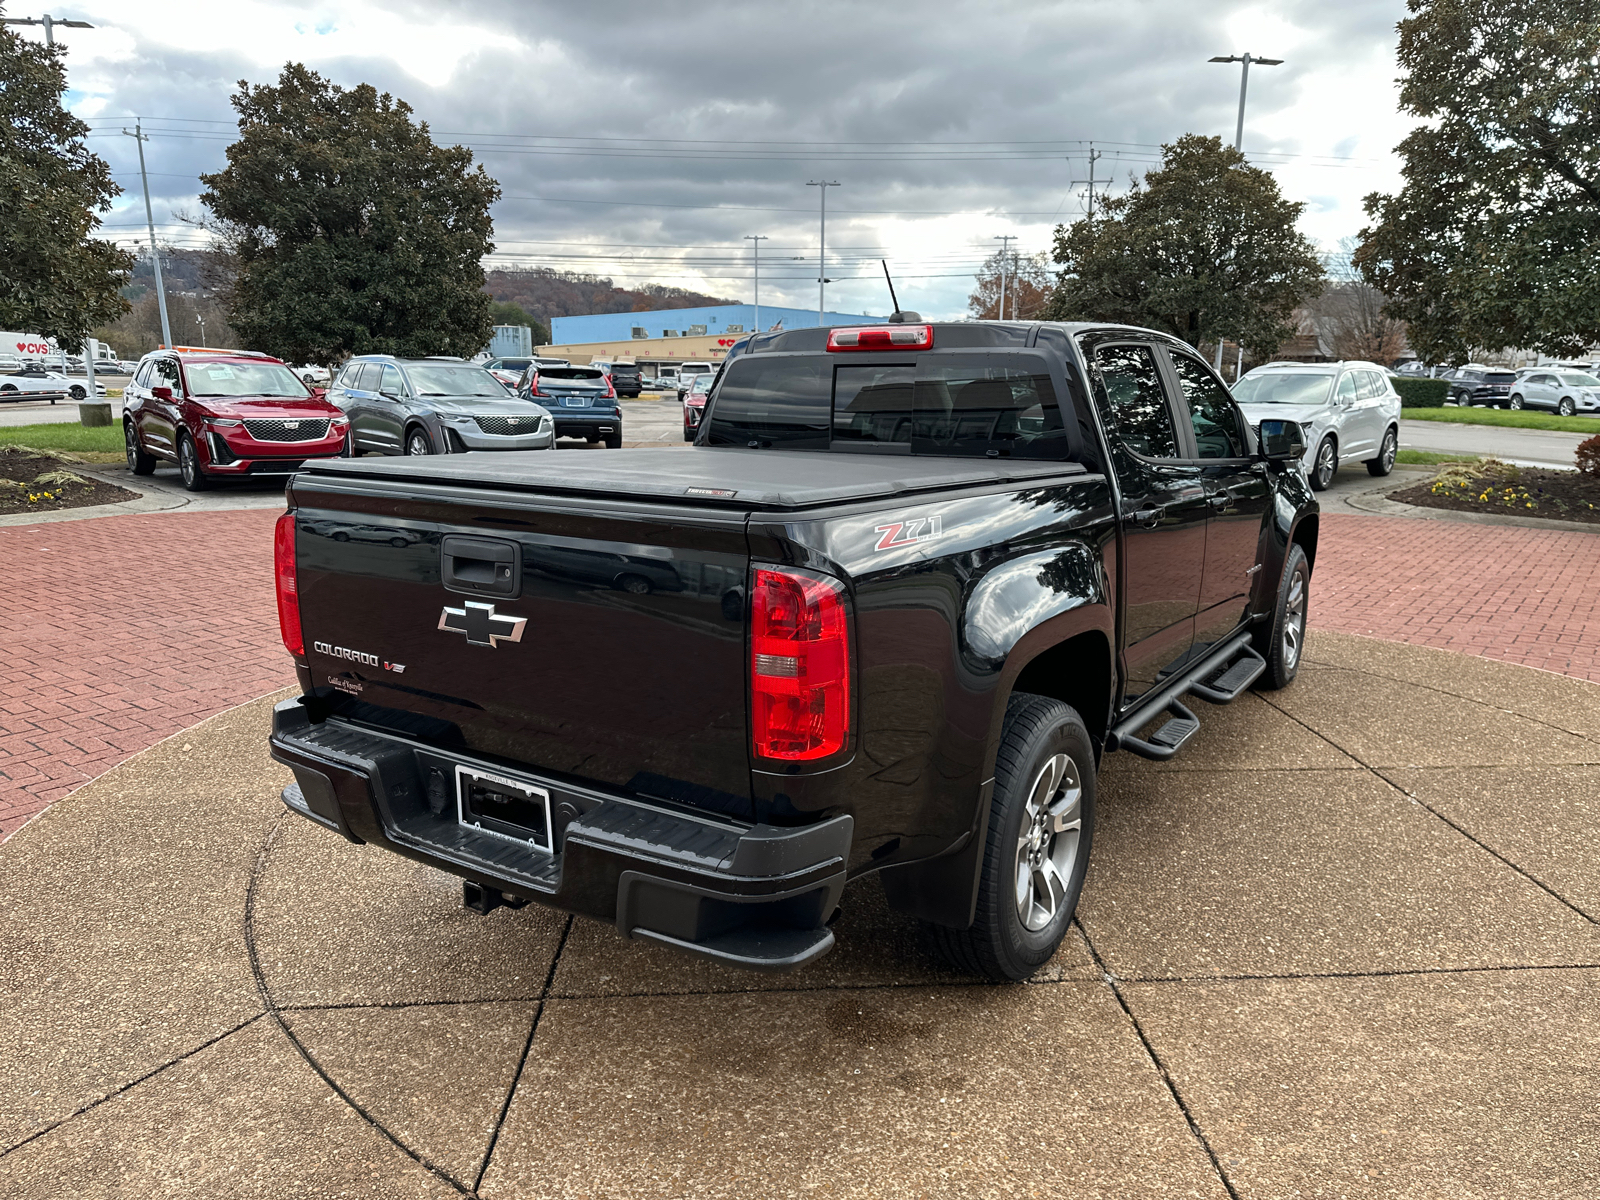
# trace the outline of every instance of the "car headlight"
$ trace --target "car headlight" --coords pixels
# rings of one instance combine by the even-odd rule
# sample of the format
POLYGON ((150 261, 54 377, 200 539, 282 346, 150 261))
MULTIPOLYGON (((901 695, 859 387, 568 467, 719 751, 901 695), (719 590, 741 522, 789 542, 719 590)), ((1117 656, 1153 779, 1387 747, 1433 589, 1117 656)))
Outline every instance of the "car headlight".
POLYGON ((241 425, 241 420, 235 419, 229 419, 207 418, 207 424, 213 427, 236 427, 241 425))

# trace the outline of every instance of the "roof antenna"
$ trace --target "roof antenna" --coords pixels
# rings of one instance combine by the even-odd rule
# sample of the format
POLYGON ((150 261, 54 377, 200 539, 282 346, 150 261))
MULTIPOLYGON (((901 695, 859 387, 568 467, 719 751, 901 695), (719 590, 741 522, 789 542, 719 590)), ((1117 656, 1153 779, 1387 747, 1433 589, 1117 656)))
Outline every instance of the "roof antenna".
POLYGON ((891 323, 903 324, 909 322, 921 322, 920 313, 900 310, 885 259, 880 259, 884 272, 894 309, 888 320, 891 323))

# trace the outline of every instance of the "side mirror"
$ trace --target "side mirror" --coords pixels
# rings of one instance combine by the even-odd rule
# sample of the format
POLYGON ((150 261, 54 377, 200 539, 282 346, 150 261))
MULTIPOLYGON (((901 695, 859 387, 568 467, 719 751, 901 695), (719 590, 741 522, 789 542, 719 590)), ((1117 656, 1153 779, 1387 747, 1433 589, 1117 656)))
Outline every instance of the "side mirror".
POLYGON ((312 396, 317 399, 325 399, 328 390, 326 387, 313 385, 310 389, 312 396))
POLYGON ((1260 452, 1262 457, 1270 461, 1289 461, 1298 459, 1304 455, 1306 448, 1304 431, 1297 421, 1278 419, 1263 419, 1259 427, 1260 452))
POLYGON ((173 398, 173 392, 171 388, 166 386, 157 386, 151 388, 151 394, 153 398, 165 401, 171 401, 173 398))

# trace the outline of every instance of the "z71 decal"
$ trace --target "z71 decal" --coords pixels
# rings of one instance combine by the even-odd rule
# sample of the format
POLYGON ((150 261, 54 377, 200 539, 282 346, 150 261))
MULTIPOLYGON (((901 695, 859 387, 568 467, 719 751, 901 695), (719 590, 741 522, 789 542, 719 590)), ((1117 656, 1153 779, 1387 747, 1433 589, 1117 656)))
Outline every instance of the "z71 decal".
POLYGON ((941 516, 917 518, 876 526, 874 531, 881 536, 874 547, 874 551, 883 551, 935 540, 942 535, 941 516))

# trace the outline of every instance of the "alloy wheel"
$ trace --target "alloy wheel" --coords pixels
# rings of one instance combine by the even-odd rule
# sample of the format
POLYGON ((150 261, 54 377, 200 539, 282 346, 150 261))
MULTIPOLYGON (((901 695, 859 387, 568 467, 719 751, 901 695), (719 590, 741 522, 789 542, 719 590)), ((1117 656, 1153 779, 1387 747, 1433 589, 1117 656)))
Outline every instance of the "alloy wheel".
POLYGON ((1392 428, 1386 433, 1380 455, 1385 472, 1393 468, 1397 455, 1397 435, 1392 428))
POLYGON ((1306 622, 1306 578, 1302 567, 1297 566, 1289 582, 1283 627, 1283 657, 1285 665, 1292 671, 1297 664, 1303 641, 1306 622))
POLYGON ((128 465, 131 471, 136 465, 136 437, 132 423, 124 421, 125 445, 125 452, 128 465))
POLYGON ((1523 397, 1519 394, 1513 394, 1510 399, 1510 408, 1514 410, 1519 410, 1523 409, 1524 405, 1523 397))
POLYGON ((432 453, 432 449, 426 436, 421 430, 414 430, 408 439, 406 446, 406 454, 414 456, 428 455, 432 453))
POLYGON ((1575 415, 1575 406, 1573 401, 1569 398, 1563 398, 1559 403, 1558 411, 1561 416, 1571 416, 1575 415))
POLYGON ((1337 469, 1336 452, 1332 442, 1325 440, 1319 448, 1316 467, 1317 474, 1322 487, 1325 488, 1331 484, 1337 469))
POLYGON ((1055 754, 1044 763, 1029 792, 1014 860, 1015 901, 1021 925, 1034 933, 1047 927, 1056 918, 1065 897, 1068 882, 1072 877, 1081 839, 1083 788, 1076 763, 1068 754, 1055 754))
POLYGON ((199 473, 199 467, 196 450, 192 440, 185 438, 180 442, 179 457, 180 473, 186 485, 192 486, 199 473))

